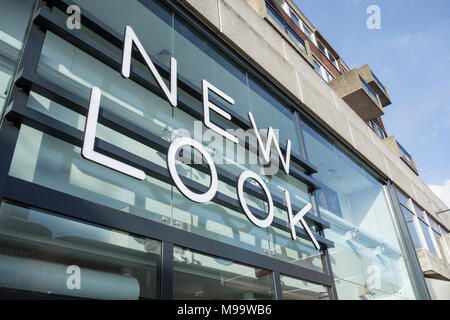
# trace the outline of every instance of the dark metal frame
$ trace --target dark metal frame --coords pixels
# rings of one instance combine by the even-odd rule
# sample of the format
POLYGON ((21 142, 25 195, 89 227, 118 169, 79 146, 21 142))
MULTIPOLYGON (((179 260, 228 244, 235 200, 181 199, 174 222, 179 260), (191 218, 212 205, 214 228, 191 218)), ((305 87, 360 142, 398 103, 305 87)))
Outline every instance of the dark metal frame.
MULTIPOLYGON (((173 292, 173 246, 177 245, 207 254, 222 257, 240 263, 272 271, 274 276, 275 298, 282 299, 280 274, 290 276, 330 287, 335 291, 332 270, 328 268, 329 274, 315 271, 241 248, 205 238, 201 236, 140 217, 131 215, 76 197, 12 177, 8 175, 21 124, 26 124, 51 135, 75 145, 80 145, 82 138, 82 132, 59 121, 26 107, 29 93, 33 90, 81 114, 87 114, 86 101, 40 77, 36 73, 46 31, 50 30, 113 68, 120 66, 120 61, 110 52, 79 32, 68 30, 52 15, 50 8, 57 4, 64 8, 72 2, 64 0, 49 0, 45 2, 37 0, 35 10, 7 102, 5 113, 5 120, 1 123, 0 134, 3 154, 0 160, 0 199, 21 205, 56 213, 61 215, 155 239, 162 241, 162 250, 160 272, 160 299, 171 299, 173 292)), ((140 167, 153 176, 167 181, 167 170, 98 139, 96 148, 108 155, 140 167)), ((105 110, 102 110, 99 122, 157 149, 167 148, 167 143, 158 137, 140 131, 134 126, 120 122, 105 110)), ((315 168, 300 157, 293 155, 293 161, 305 169, 306 174, 294 168, 292 176, 307 184, 311 192, 319 186, 309 174, 316 172, 315 168)), ((83 10, 83 18, 103 37, 115 44, 121 38, 113 35, 111 30, 105 32, 105 26, 83 10)), ((153 86, 148 76, 133 69, 132 80, 160 95, 160 91, 153 86)), ((237 201, 218 193, 216 201, 222 205, 237 209, 237 201)), ((202 115, 192 106, 182 101, 180 108, 197 118, 202 115)), ((319 217, 309 214, 309 221, 316 224, 320 230, 330 225, 319 217)), ((333 246, 332 242, 324 238, 322 230, 316 236, 326 254, 328 246, 333 246)), ((169 5, 186 19, 187 13, 174 2, 168 1, 165 5, 169 5)), ((181 79, 181 85, 195 95, 199 93, 199 89, 191 86, 181 79)), ((244 128, 250 128, 249 122, 236 115, 237 125, 244 128)), ((277 218, 273 225, 287 230, 285 222, 277 218)), ((199 190, 202 186, 193 181, 186 181, 187 186, 199 190)), ((234 178, 225 172, 220 171, 221 178, 230 181, 234 178)), ((307 232, 297 227, 297 234, 301 237, 305 237, 307 232)), ((258 190, 248 186, 247 191, 258 196, 258 190)), ((263 217, 265 213, 252 208, 255 215, 263 217)), ((282 199, 274 199, 277 206, 283 205, 282 199)), ((266 80, 258 74, 258 79, 267 84, 266 80)), ((160 67, 162 74, 168 71, 160 67)), ((190 21, 196 21, 189 16, 190 21)))

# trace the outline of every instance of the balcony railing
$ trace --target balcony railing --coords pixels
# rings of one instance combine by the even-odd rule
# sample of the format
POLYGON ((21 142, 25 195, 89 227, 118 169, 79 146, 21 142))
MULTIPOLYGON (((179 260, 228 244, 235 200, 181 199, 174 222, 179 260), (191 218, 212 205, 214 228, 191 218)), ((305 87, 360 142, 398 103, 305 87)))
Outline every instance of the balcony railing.
POLYGON ((384 130, 377 122, 372 120, 372 121, 369 122, 371 126, 374 131, 381 139, 385 139, 387 136, 386 132, 384 130))
POLYGON ((366 90, 373 98, 375 101, 379 101, 377 100, 377 96, 376 94, 373 90, 361 76, 359 74, 359 78, 363 86, 366 90))
POLYGON ((302 51, 306 53, 306 49, 304 40, 300 37, 294 29, 287 23, 283 17, 273 5, 270 1, 266 0, 266 6, 268 15, 272 17, 277 23, 287 34, 291 39, 302 51))
POLYGON ((412 157, 411 156, 401 144, 397 141, 397 144, 400 152, 405 159, 412 165, 413 165, 412 157))
POLYGON ((381 82, 371 70, 371 73, 373 77, 377 83, 383 90, 384 92, 385 88, 385 87, 381 82))

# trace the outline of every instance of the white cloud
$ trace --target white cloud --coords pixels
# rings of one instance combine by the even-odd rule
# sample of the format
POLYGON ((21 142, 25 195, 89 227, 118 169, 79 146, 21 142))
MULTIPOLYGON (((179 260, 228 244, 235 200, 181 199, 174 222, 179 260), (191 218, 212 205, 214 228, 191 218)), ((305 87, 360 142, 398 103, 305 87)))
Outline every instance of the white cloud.
POLYGON ((449 208, 450 206, 450 180, 446 180, 443 185, 429 185, 429 187, 449 208))

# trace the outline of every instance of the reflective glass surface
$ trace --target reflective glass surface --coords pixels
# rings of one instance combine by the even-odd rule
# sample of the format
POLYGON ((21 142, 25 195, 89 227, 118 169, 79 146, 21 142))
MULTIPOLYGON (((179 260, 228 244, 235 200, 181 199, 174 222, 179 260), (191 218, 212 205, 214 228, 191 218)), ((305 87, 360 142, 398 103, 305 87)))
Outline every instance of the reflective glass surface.
POLYGON ((318 173, 313 175, 321 184, 321 189, 315 192, 315 198, 322 217, 331 223, 331 228, 325 230, 325 236, 336 244, 329 251, 334 275, 341 280, 357 284, 363 287, 383 292, 385 296, 402 296, 408 299, 414 299, 410 277, 407 272, 399 272, 406 262, 394 225, 394 221, 388 205, 384 188, 361 164, 352 157, 339 145, 325 138, 316 131, 307 123, 303 121, 300 124, 308 160, 318 168, 318 173))
POLYGON ((405 207, 401 206, 402 211, 409 231, 409 233, 413 242, 414 246, 416 249, 423 248, 423 244, 422 246, 416 227, 415 220, 416 219, 418 218, 415 218, 414 214, 407 209, 405 207))
POLYGON ((217 257, 201 254, 184 248, 174 247, 174 260, 173 299, 179 300, 269 300, 274 298, 273 283, 272 275, 269 271, 235 263, 232 261, 217 257))
POLYGON ((158 281, 157 273, 161 251, 160 243, 153 240, 134 236, 126 233, 76 221, 37 210, 25 208, 3 202, 0 207, 0 287, 14 291, 27 291, 38 297, 52 295, 94 299, 122 300, 157 299, 158 281))
POLYGON ((438 255, 435 246, 431 237, 429 228, 424 222, 419 219, 419 222, 421 230, 427 245, 429 251, 436 255, 438 255))
POLYGON ((330 292, 328 287, 321 285, 316 284, 286 276, 280 275, 282 290, 282 294, 283 300, 330 300, 330 292))

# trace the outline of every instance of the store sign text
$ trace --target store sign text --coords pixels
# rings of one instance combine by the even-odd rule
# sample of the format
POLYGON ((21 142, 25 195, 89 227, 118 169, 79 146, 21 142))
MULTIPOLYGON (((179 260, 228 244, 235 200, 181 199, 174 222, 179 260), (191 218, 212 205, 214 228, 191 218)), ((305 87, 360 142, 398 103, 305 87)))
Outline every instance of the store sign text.
MULTIPOLYGON (((179 191, 187 198, 198 203, 205 203, 211 201, 217 193, 218 181, 217 171, 213 159, 201 143, 189 137, 179 137, 172 142, 168 150, 167 159, 167 164, 170 175, 179 191), (191 191, 182 181, 176 169, 176 157, 179 150, 184 146, 189 146, 197 150, 202 156, 211 171, 211 181, 207 192, 201 194, 191 191)), ((274 206, 272 197, 266 184, 259 175, 248 170, 239 175, 237 186, 237 194, 239 202, 247 218, 258 227, 267 228, 272 224, 274 217, 274 206), (244 195, 244 183, 250 179, 256 181, 265 193, 268 205, 268 213, 266 219, 259 219, 249 210, 244 195)), ((82 153, 82 157, 137 179, 143 180, 147 177, 144 171, 94 151, 94 145, 101 98, 101 90, 96 87, 92 87, 88 115, 86 121, 82 153)), ((165 96, 173 107, 177 107, 177 62, 175 58, 171 57, 170 76, 170 88, 168 88, 133 30, 130 26, 126 26, 121 71, 123 77, 129 78, 130 74, 133 45, 137 48, 165 96)), ((202 80, 203 96, 203 122, 205 126, 234 143, 238 144, 238 137, 213 123, 210 119, 211 110, 228 120, 232 119, 230 114, 209 100, 209 95, 211 91, 231 105, 235 104, 234 99, 211 84, 206 80, 202 80)), ((274 146, 278 155, 285 173, 289 174, 291 148, 291 141, 287 140, 285 157, 282 153, 273 128, 269 126, 265 143, 259 132, 253 114, 249 111, 248 116, 255 133, 260 152, 266 162, 271 162, 271 151, 274 146)), ((313 208, 310 202, 294 216, 292 212, 290 193, 286 189, 285 194, 285 202, 287 209, 289 225, 292 238, 296 239, 295 225, 300 222, 316 248, 321 249, 318 243, 303 217, 313 208)))

